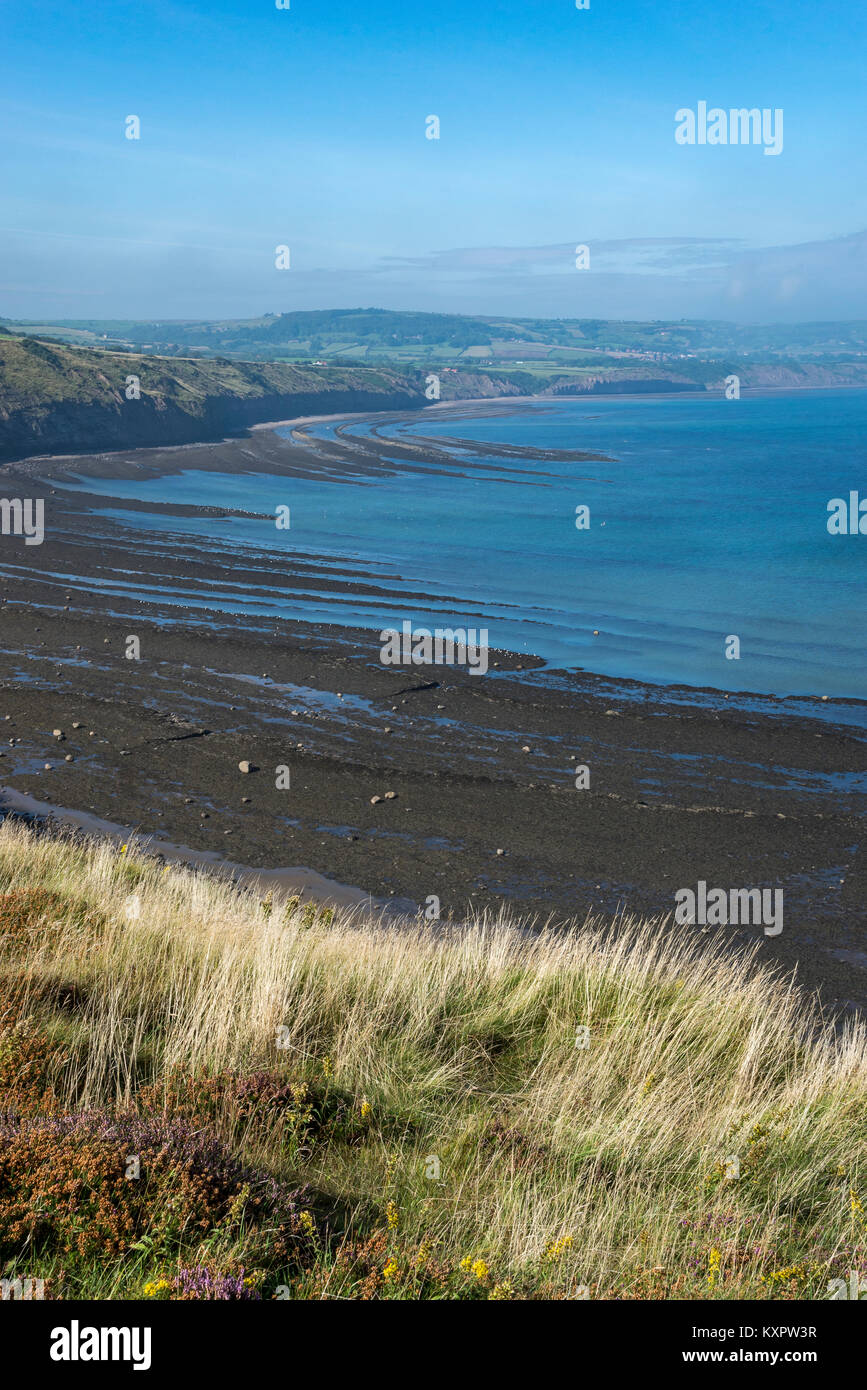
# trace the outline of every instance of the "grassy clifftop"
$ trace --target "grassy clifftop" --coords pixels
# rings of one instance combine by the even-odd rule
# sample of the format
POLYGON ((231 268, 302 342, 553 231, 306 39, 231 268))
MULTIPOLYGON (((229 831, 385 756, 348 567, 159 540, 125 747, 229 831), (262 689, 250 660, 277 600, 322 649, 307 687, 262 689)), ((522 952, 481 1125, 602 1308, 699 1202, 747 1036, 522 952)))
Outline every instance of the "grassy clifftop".
POLYGON ((621 919, 615 935, 594 924, 538 934, 482 918, 463 927, 388 927, 296 902, 273 902, 116 847, 48 839, 6 822, 0 836, 0 1275, 44 1278, 48 1297, 464 1299, 827 1297, 828 1280, 867 1272, 867 1042, 862 1024, 835 1035, 788 986, 746 959, 725 958, 704 936, 666 936, 650 924, 621 919))
POLYGON ((31 454, 183 443, 215 438, 270 419, 308 413, 333 413, 345 410, 405 408, 424 404, 423 388, 413 379, 386 368, 316 368, 270 363, 251 364, 214 359, 197 361, 91 350, 34 339, 0 336, 0 457, 7 459, 31 454), (127 397, 128 377, 137 377, 139 397, 127 397))

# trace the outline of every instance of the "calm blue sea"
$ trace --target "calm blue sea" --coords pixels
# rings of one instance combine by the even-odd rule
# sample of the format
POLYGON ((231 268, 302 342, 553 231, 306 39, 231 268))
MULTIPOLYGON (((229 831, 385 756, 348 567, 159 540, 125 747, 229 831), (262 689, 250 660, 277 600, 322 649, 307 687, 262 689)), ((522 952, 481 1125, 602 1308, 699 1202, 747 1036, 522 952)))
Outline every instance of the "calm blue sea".
POLYGON ((867 698, 865 623, 867 536, 831 536, 827 529, 827 501, 859 489, 867 497, 867 391, 835 390, 725 399, 704 397, 573 400, 517 406, 518 414, 458 421, 452 412, 432 410, 408 427, 389 423, 380 435, 459 437, 470 442, 451 467, 348 480, 224 476, 192 472, 148 482, 107 482, 111 495, 272 511, 279 503, 291 507, 291 530, 253 520, 193 520, 111 511, 135 530, 175 531, 298 556, 322 556, 345 563, 379 594, 330 595, 313 584, 302 594, 278 588, 250 602, 226 585, 221 604, 232 611, 271 612, 313 622, 367 625, 486 625, 491 645, 539 655, 553 666, 579 667, 609 676, 767 693, 867 698), (477 456, 471 442, 604 453, 611 462, 553 463, 477 456), (590 507, 590 529, 575 527, 577 505, 590 507), (728 636, 740 641, 740 660, 725 659, 728 636))

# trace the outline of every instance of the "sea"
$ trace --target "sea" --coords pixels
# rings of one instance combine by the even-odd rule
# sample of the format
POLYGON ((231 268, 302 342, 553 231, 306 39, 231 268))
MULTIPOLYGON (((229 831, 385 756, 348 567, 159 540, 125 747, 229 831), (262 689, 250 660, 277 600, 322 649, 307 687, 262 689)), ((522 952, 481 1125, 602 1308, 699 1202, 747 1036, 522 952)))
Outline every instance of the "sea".
MULTIPOLYGON (((840 389, 740 396, 591 397, 497 404, 491 415, 439 408, 374 425, 387 457, 389 440, 436 439, 449 461, 341 470, 303 477, 185 472, 152 480, 106 480, 106 512, 141 535, 143 529, 251 552, 285 553, 287 565, 317 559, 300 591, 269 579, 269 590, 245 597, 231 575, 202 594, 201 606, 279 615, 320 627, 335 624, 379 630, 402 625, 485 628, 489 646, 542 658, 548 669, 584 670, 612 678, 719 690, 861 701, 867 698, 867 534, 830 534, 828 503, 857 491, 867 500, 867 391, 840 389), (172 517, 160 512, 123 511, 126 498, 240 509, 271 515, 288 506, 289 529, 251 518, 172 517), (600 459, 564 461, 543 457, 548 450, 587 451, 600 459), (320 583, 322 576, 355 577, 345 590, 320 583)), ((307 428, 327 448, 336 425, 324 422, 307 428)), ((353 419, 342 427, 363 438, 372 425, 353 419)), ((176 602, 196 606, 188 591, 176 602)), ((167 580, 164 601, 175 601, 167 580)))

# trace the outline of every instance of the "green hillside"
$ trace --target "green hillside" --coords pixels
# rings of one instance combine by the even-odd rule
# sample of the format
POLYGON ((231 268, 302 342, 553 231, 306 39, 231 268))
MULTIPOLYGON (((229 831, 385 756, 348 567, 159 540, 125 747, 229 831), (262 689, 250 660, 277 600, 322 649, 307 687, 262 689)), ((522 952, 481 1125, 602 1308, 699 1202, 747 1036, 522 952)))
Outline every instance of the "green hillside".
POLYGON ((386 368, 308 368, 283 364, 248 364, 218 359, 196 361, 78 348, 60 343, 2 335, 0 339, 0 457, 9 458, 29 453, 191 442, 238 432, 254 423, 301 414, 375 408, 407 408, 424 402, 420 383, 386 368))
POLYGON ((864 1266, 867 1048, 863 1023, 836 1032, 786 978, 757 965, 754 950, 731 955, 719 940, 665 933, 657 921, 575 921, 548 931, 482 915, 443 933, 414 918, 382 928, 381 920, 255 893, 148 858, 138 846, 50 839, 7 821, 0 829, 0 1173, 0 1265, 6 1278, 44 1278, 46 1298, 465 1301, 818 1299, 864 1266))
POLYGON ((80 345, 185 356, 224 356, 264 360, 287 359, 371 361, 426 362, 436 359, 451 362, 481 361, 484 365, 525 359, 565 365, 572 361, 594 366, 623 354, 655 360, 734 355, 769 360, 784 358, 855 360, 867 358, 867 324, 861 321, 770 325, 742 325, 721 321, 624 321, 593 319, 515 319, 368 308, 288 312, 243 320, 67 320, 56 322, 5 322, 10 331, 55 336, 80 345))

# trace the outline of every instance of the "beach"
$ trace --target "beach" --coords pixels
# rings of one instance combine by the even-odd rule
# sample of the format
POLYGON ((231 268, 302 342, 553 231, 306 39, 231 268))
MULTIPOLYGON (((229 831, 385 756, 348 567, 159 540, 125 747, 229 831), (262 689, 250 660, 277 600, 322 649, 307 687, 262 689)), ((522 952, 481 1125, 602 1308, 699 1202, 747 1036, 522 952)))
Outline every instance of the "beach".
MULTIPOLYGON (((733 945, 758 938, 762 955, 791 968, 835 1010, 867 1004, 866 879, 858 846, 863 800, 851 778, 863 764, 863 730, 812 701, 713 692, 553 669, 526 653, 493 650, 483 679, 457 666, 389 667, 380 664, 378 634, 368 628, 302 622, 261 611, 273 583, 302 592, 316 561, 202 545, 198 536, 162 545, 149 530, 131 552, 128 529, 100 508, 99 479, 250 470, 298 477, 322 466, 315 446, 259 429, 246 439, 186 448, 26 461, 6 474, 9 495, 41 480, 52 518, 38 553, 4 537, 2 576, 3 653, 0 686, 0 784, 41 804, 83 813, 161 844, 230 863, 235 869, 292 870, 311 897, 369 901, 400 912, 438 910, 442 920, 459 920, 470 906, 517 911, 528 920, 565 922, 619 909, 670 915, 677 890, 697 884, 785 889, 785 931, 772 937, 753 924, 723 929, 733 945), (209 605, 209 583, 224 587, 228 571, 243 601, 234 614, 209 605), (112 587, 118 574, 135 575, 135 591, 112 587), (62 490, 72 472, 88 490, 62 490), (130 635, 138 639, 138 659, 127 657, 130 635)), ((328 445, 332 468, 374 469, 375 454, 341 442, 328 445)), ((317 578, 336 593, 354 593, 359 577, 330 561, 317 578)), ((163 503, 167 516, 195 516, 208 506, 204 487, 202 507, 163 503)))

